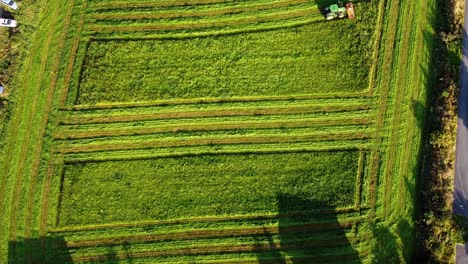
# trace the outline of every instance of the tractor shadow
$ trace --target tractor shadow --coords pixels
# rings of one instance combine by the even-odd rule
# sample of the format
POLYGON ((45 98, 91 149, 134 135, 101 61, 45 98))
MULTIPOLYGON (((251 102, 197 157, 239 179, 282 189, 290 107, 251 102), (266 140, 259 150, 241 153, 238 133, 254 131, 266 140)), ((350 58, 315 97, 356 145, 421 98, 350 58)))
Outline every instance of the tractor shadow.
POLYGON ((36 238, 20 239, 8 242, 8 263, 73 263, 70 253, 67 248, 65 240, 61 237, 42 237, 36 238))
POLYGON ((333 207, 329 207, 326 203, 312 200, 305 200, 301 198, 290 195, 281 195, 277 195, 280 221, 279 219, 278 229, 273 231, 264 228, 263 232, 254 238, 256 243, 254 247, 258 263, 262 264, 307 263, 332 263, 336 262, 349 263, 361 263, 360 257, 357 251, 352 247, 351 243, 346 234, 351 232, 351 226, 345 227, 340 224, 333 207), (317 208, 326 208, 325 211, 317 212, 317 208))

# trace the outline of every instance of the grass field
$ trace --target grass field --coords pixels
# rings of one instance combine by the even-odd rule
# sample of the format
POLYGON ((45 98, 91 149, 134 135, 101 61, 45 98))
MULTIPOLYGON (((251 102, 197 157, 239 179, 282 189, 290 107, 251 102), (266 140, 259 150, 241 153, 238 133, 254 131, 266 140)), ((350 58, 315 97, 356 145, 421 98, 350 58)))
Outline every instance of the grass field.
POLYGON ((32 43, 24 49, 28 55, 14 79, 15 106, 5 128, 0 164, 0 263, 318 263, 399 263, 409 261, 415 241, 414 216, 426 103, 426 88, 431 80, 430 74, 435 0, 373 0, 355 2, 357 18, 326 22, 319 11, 334 1, 270 0, 106 0, 38 1, 20 7, 24 15, 38 7, 41 13, 36 32, 28 35, 32 43))

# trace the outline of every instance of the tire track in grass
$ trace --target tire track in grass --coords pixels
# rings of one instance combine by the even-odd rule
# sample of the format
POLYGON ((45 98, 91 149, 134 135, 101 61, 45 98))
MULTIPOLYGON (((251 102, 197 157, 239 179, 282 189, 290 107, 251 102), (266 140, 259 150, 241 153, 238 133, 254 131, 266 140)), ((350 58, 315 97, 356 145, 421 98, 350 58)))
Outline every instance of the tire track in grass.
POLYGON ((149 19, 165 19, 195 17, 200 17, 222 15, 234 14, 252 11, 260 11, 303 4, 309 2, 306 0, 283 0, 281 1, 263 3, 255 3, 243 6, 229 6, 206 11, 199 11, 187 10, 184 12, 173 12, 175 11, 144 13, 135 14, 129 13, 94 13, 87 16, 91 19, 100 20, 126 20, 149 19))
POLYGON ((401 40, 397 48, 400 52, 398 54, 396 71, 393 75, 397 81, 393 84, 396 96, 394 104, 394 110, 392 118, 392 123, 389 140, 389 145, 387 163, 384 174, 384 182, 385 186, 384 197, 384 215, 388 218, 391 204, 392 192, 393 187, 392 182, 393 178, 398 178, 399 174, 395 173, 396 169, 395 164, 398 154, 400 134, 400 126, 403 104, 407 89, 405 84, 406 78, 404 78, 408 64, 398 63, 409 60, 410 48, 409 41, 411 37, 411 31, 414 26, 406 27, 402 25, 413 25, 414 16, 405 14, 413 14, 415 0, 411 2, 409 9, 401 8, 399 15, 402 19, 398 24, 402 30, 401 35, 401 40), (410 23, 406 23, 406 18, 410 19, 410 23))
POLYGON ((124 228, 134 228, 149 227, 157 225, 171 225, 197 223, 216 223, 230 221, 259 221, 272 220, 281 218, 294 217, 308 216, 312 215, 341 214, 356 212, 354 207, 345 208, 327 209, 315 211, 305 211, 285 213, 278 213, 258 215, 258 214, 253 215, 245 214, 247 215, 220 216, 196 217, 176 219, 148 221, 141 222, 121 223, 105 224, 81 226, 74 226, 51 229, 48 231, 52 234, 60 234, 68 232, 78 232, 124 228))
MULTIPOLYGON (((23 178, 26 176, 24 172, 26 164, 26 160, 28 156, 27 153, 30 149, 30 143, 29 145, 30 136, 26 136, 21 149, 20 154, 21 157, 18 166, 19 166, 16 178, 16 182, 14 186, 14 195, 12 201, 10 216, 10 233, 9 237, 11 241, 16 239, 17 222, 17 217, 20 198, 21 186, 23 182, 23 178)), ((46 68, 49 53, 49 49, 51 45, 53 36, 55 32, 52 30, 50 30, 46 42, 47 43, 44 51, 41 57, 41 66, 39 70, 39 76, 38 78, 39 82, 35 83, 37 88, 29 113, 27 120, 26 129, 22 129, 27 133, 31 130, 33 123, 33 119, 36 115, 38 99, 39 99, 40 95, 41 82, 43 78, 46 68)), ((58 21, 55 18, 54 23, 53 29, 58 21)))
POLYGON ((387 29, 385 34, 381 37, 386 37, 385 41, 381 42, 387 44, 382 46, 384 50, 380 53, 383 53, 382 60, 380 63, 382 70, 379 72, 380 78, 379 82, 380 86, 380 92, 379 105, 380 113, 377 117, 375 124, 376 128, 375 138, 376 140, 375 147, 372 152, 371 169, 371 174, 369 186, 370 201, 370 205, 372 209, 372 213, 370 216, 371 221, 373 221, 376 209, 377 195, 377 188, 381 157, 380 150, 383 144, 383 135, 381 135, 384 128, 386 112, 387 112, 390 81, 391 75, 392 70, 394 62, 394 52, 397 24, 396 22, 398 17, 399 0, 394 0, 387 2, 390 6, 386 22, 387 29))
POLYGON ((359 92, 353 93, 344 93, 342 94, 338 93, 305 95, 287 96, 251 97, 240 97, 218 98, 209 98, 187 99, 177 99, 165 100, 147 101, 131 102, 101 103, 93 105, 82 104, 73 106, 73 111, 92 110, 110 109, 127 108, 147 107, 156 106, 166 106, 175 105, 196 104, 221 103, 250 102, 282 101, 295 100, 321 99, 346 98, 362 98, 371 97, 367 93, 359 92))
MULTIPOLYGON (((328 240, 322 240, 322 243, 312 242, 294 243, 290 242, 284 243, 276 242, 270 243, 235 245, 236 246, 224 245, 205 246, 179 249, 171 249, 155 251, 134 252, 116 253, 111 256, 107 254, 99 255, 74 257, 72 258, 74 262, 99 262, 109 260, 119 260, 154 257, 169 257, 176 256, 199 255, 224 254, 233 253, 264 252, 275 250, 295 250, 321 248, 347 246, 353 239, 341 239, 332 241, 328 240)), ((314 261, 349 260, 359 258, 354 252, 348 255, 337 255, 311 256, 305 257, 305 259, 314 261)))
POLYGON ((328 231, 333 230, 352 227, 355 223, 359 222, 362 218, 357 218, 351 220, 340 222, 342 223, 333 222, 315 223, 294 225, 283 227, 273 226, 265 227, 265 226, 250 228, 220 229, 208 230, 194 230, 179 232, 173 232, 157 234, 119 237, 100 239, 96 239, 77 241, 67 241, 65 244, 66 247, 71 249, 76 248, 102 246, 109 246, 127 243, 131 244, 135 243, 164 242, 179 240, 190 240, 212 238, 225 238, 230 237, 253 236, 263 235, 267 233, 271 235, 282 234, 308 232, 328 231))
POLYGON ((60 124, 72 125, 83 124, 104 123, 127 122, 145 121, 166 119, 185 118, 214 117, 245 116, 272 115, 287 114, 313 113, 316 112, 332 112, 368 110, 372 108, 368 105, 364 104, 357 104, 355 105, 325 105, 321 106, 315 105, 311 106, 291 107, 266 108, 250 109, 235 108, 231 109, 213 110, 205 111, 206 110, 175 112, 155 113, 113 116, 93 116, 79 115, 64 117, 59 120, 60 124))
POLYGON ((64 19, 64 24, 59 42, 58 43, 59 52, 56 57, 53 66, 51 81, 48 92, 47 96, 46 107, 40 123, 41 125, 39 132, 39 140, 37 144, 37 148, 34 157, 33 165, 31 174, 31 178, 29 190, 26 222, 25 229, 26 238, 29 238, 31 235, 32 209, 33 203, 34 191, 36 187, 36 179, 39 172, 39 169, 41 157, 41 153, 43 149, 44 138, 50 113, 53 100, 55 94, 55 90, 57 82, 59 68, 62 57, 66 38, 68 34, 73 9, 75 1, 76 0, 72 0, 67 3, 69 3, 66 16, 64 19))
POLYGON ((369 70, 369 88, 366 96, 373 96, 375 90, 377 75, 377 67, 379 63, 380 47, 382 45, 381 40, 383 31, 383 27, 385 14, 385 7, 386 1, 381 0, 378 7, 377 26, 374 32, 375 36, 374 43, 372 51, 373 53, 371 61, 373 62, 369 70))
POLYGON ((224 130, 247 129, 261 129, 284 128, 300 128, 321 125, 333 126, 338 125, 367 125, 370 119, 366 117, 361 118, 353 118, 305 120, 300 121, 296 120, 288 121, 281 121, 275 120, 268 122, 263 121, 249 122, 236 122, 232 123, 228 122, 223 122, 200 124, 179 124, 149 128, 141 128, 115 129, 77 131, 76 129, 71 131, 61 132, 54 136, 55 139, 85 139, 101 137, 108 137, 140 135, 144 135, 160 133, 177 132, 194 132, 205 131, 224 130))
POLYGON ((44 238, 47 233, 47 218, 48 214, 49 196, 51 188, 51 181, 53 176, 55 172, 54 158, 52 154, 52 157, 49 162, 47 168, 47 170, 45 182, 43 190, 43 196, 41 208, 41 218, 39 232, 40 236, 44 238))
MULTIPOLYGON (((354 253, 345 253, 338 255, 311 256, 294 256, 293 260, 299 263, 306 263, 304 264, 313 263, 350 263, 348 262, 357 259, 363 261, 370 253, 370 251, 365 251, 358 254, 354 253)), ((223 258, 223 261, 219 260, 211 261, 210 260, 204 261, 197 261, 197 263, 204 264, 211 264, 215 263, 220 264, 224 263, 235 264, 259 264, 259 259, 257 258, 248 260, 244 258, 240 260, 236 259, 227 259, 223 258)), ((263 259, 260 260, 262 264, 274 264, 285 263, 283 259, 267 258, 263 259)))
POLYGON ((321 14, 314 8, 309 7, 305 9, 283 12, 279 12, 274 14, 260 15, 254 17, 235 19, 222 21, 216 20, 217 21, 198 22, 175 24, 142 25, 128 26, 97 26, 91 25, 87 28, 93 32, 120 32, 124 31, 128 32, 149 31, 178 30, 198 29, 207 28, 213 28, 239 25, 253 23, 259 23, 280 20, 285 20, 294 18, 310 16, 314 14, 323 19, 321 14))
MULTIPOLYGON (((415 20, 420 22, 415 25, 417 25, 417 29, 421 29, 421 31, 416 31, 413 33, 416 40, 416 47, 414 47, 412 51, 416 53, 415 57, 412 62, 412 70, 409 72, 413 73, 411 80, 408 80, 409 85, 405 85, 408 87, 413 87, 412 92, 409 99, 413 100, 418 99, 418 95, 419 91, 414 83, 418 81, 421 75, 415 74, 418 73, 417 68, 418 64, 415 62, 419 62, 421 57, 421 51, 425 50, 424 45, 424 39, 422 35, 422 29, 425 28, 425 23, 427 19, 427 7, 422 3, 426 1, 421 1, 423 2, 419 2, 422 7, 421 9, 420 18, 415 20)), ((399 184, 400 196, 399 201, 406 201, 406 194, 408 189, 405 185, 405 177, 406 173, 410 173, 408 170, 411 160, 410 154, 413 153, 413 149, 414 145, 412 142, 414 135, 415 131, 415 126, 417 126, 417 122, 415 115, 408 114, 409 122, 408 122, 406 138, 405 145, 403 149, 404 152, 401 166, 400 173, 403 173, 399 184)), ((403 212, 405 208, 398 208, 403 212)), ((400 206, 405 203, 399 203, 400 206)), ((420 139, 418 143, 421 143, 420 139)))
MULTIPOLYGON (((18 142, 10 140, 6 149, 4 157, 3 172, 2 180, 0 184, 0 216, 5 216, 8 209, 7 204, 7 194, 6 196, 7 188, 7 180, 11 167, 6 164, 13 163, 13 159, 7 160, 7 157, 13 157, 14 149, 18 142)), ((14 108, 16 112, 10 132, 15 131, 15 134, 19 129, 22 119, 18 115, 19 106, 27 105, 24 102, 28 99, 24 95, 19 97, 18 106, 14 108)), ((33 62, 32 61, 36 54, 37 49, 33 44, 32 51, 26 64, 26 71, 27 73, 31 72, 33 62)), ((38 43, 39 38, 40 34, 36 34, 34 38, 34 43, 38 43)), ((8 236, 5 234, 1 236, 6 237, 8 236)), ((32 93, 27 93, 30 95, 32 93)))
POLYGON ((237 136, 221 138, 190 139, 188 140, 168 140, 166 139, 133 143, 135 142, 127 142, 111 143, 95 145, 83 145, 73 146, 61 145, 57 146, 57 151, 63 154, 73 153, 94 152, 104 151, 123 150, 175 147, 188 146, 217 145, 248 144, 279 143, 312 141, 323 141, 345 139, 367 139, 371 137, 368 133, 360 132, 355 133, 349 132, 332 133, 328 132, 308 135, 271 136, 237 136))
POLYGON ((90 10, 94 12, 98 9, 132 8, 153 7, 168 7, 185 6, 208 5, 213 4, 230 3, 234 3, 239 2, 236 0, 187 0, 183 1, 164 1, 154 2, 156 1, 150 2, 136 2, 132 3, 128 2, 101 3, 94 4, 90 4, 90 10))
MULTIPOLYGON (((80 17, 80 21, 79 22, 77 31, 77 35, 73 41, 72 52, 68 62, 68 66, 65 79, 65 87, 63 90, 60 101, 60 105, 61 107, 65 107, 67 97, 71 80, 73 74, 73 70, 75 65, 74 61, 75 61, 79 45, 81 41, 81 38, 80 38, 84 24, 84 12, 83 12, 80 17)), ((87 1, 83 1, 83 9, 86 9, 87 1)))
POLYGON ((191 147, 187 147, 192 150, 166 149, 153 149, 145 150, 145 149, 125 151, 101 152, 97 152, 73 154, 68 154, 64 157, 64 161, 70 164, 86 162, 120 161, 141 160, 143 159, 177 157, 189 157, 205 155, 229 155, 252 154, 257 154, 261 153, 265 154, 284 153, 299 153, 323 151, 346 151, 369 150, 371 147, 371 140, 352 139, 350 140, 307 142, 292 142, 283 143, 284 146, 278 147, 278 143, 274 143, 257 145, 253 144, 247 145, 233 145, 201 146, 202 150, 191 147))

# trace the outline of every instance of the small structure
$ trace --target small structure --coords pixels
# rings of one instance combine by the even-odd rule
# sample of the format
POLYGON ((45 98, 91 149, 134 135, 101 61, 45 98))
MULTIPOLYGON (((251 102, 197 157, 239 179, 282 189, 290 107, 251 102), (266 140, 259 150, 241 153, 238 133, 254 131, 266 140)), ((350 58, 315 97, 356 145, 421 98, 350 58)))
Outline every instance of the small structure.
POLYGON ((347 14, 349 19, 351 19, 355 18, 354 6, 353 5, 351 2, 347 2, 345 5, 347 14))
POLYGON ((464 244, 457 244, 456 243, 455 264, 467 264, 468 262, 468 245, 464 244))
POLYGON ((4 90, 4 87, 0 85, 0 95, 3 94, 4 90))
POLYGON ((5 27, 10 27, 15 28, 17 25, 18 24, 16 20, 8 19, 4 18, 0 18, 0 26, 5 27))
POLYGON ((9 7, 14 10, 18 9, 18 7, 16 3, 17 2, 15 2, 12 0, 0 0, 0 4, 1 3, 9 7))

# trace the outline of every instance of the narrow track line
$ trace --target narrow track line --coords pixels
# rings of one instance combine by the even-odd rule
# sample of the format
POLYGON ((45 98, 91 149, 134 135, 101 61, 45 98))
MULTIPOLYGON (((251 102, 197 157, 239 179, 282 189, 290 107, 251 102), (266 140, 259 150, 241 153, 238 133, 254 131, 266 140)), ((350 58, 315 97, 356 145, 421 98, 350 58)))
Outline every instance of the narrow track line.
POLYGON ((124 31, 127 32, 150 31, 175 30, 200 29, 205 28, 214 28, 239 25, 253 23, 270 22, 268 21, 284 20, 294 18, 309 16, 314 14, 318 16, 322 19, 320 12, 312 8, 307 9, 298 11, 299 10, 277 13, 274 14, 260 15, 253 17, 220 21, 195 22, 183 24, 168 24, 150 25, 122 26, 99 26, 91 25, 88 29, 94 32, 120 32, 124 31))
POLYGON ((323 99, 344 98, 362 98, 371 97, 367 93, 361 92, 355 92, 357 93, 329 94, 299 95, 285 96, 254 97, 240 97, 218 98, 209 98, 187 99, 178 99, 154 101, 121 103, 120 102, 91 105, 84 104, 72 106, 74 111, 108 109, 131 108, 144 107, 177 105, 196 104, 223 103, 246 102, 282 101, 295 100, 323 99))
MULTIPOLYGON (((385 188, 384 197, 384 215, 388 218, 391 202, 393 185, 391 180, 395 178, 395 168, 395 161, 397 158, 398 149, 399 145, 401 116, 402 110, 402 104, 407 90, 404 84, 405 80, 404 76, 407 71, 408 55, 411 45, 408 45, 413 27, 413 20, 415 16, 404 16, 409 18, 411 23, 409 23, 410 27, 402 27, 401 37, 402 41, 397 49, 402 51, 398 53, 397 64, 398 70, 394 75, 397 81, 394 85, 395 87, 395 92, 396 96, 394 104, 394 110, 392 118, 392 124, 391 133, 389 139, 389 145, 388 156, 384 179, 385 188), (399 62, 403 61, 407 62, 405 64, 399 62)), ((414 1, 412 1, 409 10, 404 9, 405 11, 399 14, 405 15, 407 11, 411 14, 414 9, 414 1)), ((407 25, 406 20, 401 20, 401 25, 407 25)))
MULTIPOLYGON (((27 153, 30 149, 29 142, 30 136, 26 136, 21 148, 20 155, 21 157, 19 162, 17 165, 19 166, 16 178, 16 181, 14 189, 14 195, 12 201, 10 216, 10 240, 16 240, 17 221, 17 217, 20 198, 21 186, 23 182, 23 178, 26 176, 24 172, 26 164, 26 160, 28 156, 27 153)), ((46 68, 46 63, 49 58, 48 56, 54 32, 55 31, 51 30, 46 41, 46 45, 45 50, 42 54, 41 62, 41 66, 39 70, 39 75, 38 79, 39 81, 35 83, 37 88, 32 104, 31 108, 29 108, 29 115, 26 121, 26 129, 22 129, 27 133, 30 131, 34 121, 33 118, 36 114, 37 108, 37 104, 40 94, 41 81, 43 80, 43 76, 46 68)), ((58 22, 54 19, 54 23, 58 22)))
MULTIPOLYGON (((118 253, 110 256, 106 254, 102 255, 75 257, 73 257, 73 261, 83 261, 87 262, 111 260, 111 259, 120 260, 140 258, 151 257, 167 257, 185 255, 197 255, 218 254, 237 253, 258 252, 262 252, 276 250, 294 250, 330 247, 336 247, 349 245, 351 238, 342 238, 342 239, 315 241, 309 241, 301 243, 294 243, 290 242, 284 243, 275 242, 271 243, 251 244, 246 244, 231 246, 219 245, 195 247, 183 249, 179 249, 152 251, 140 252, 118 253)), ((350 256, 346 255, 316 256, 307 258, 307 259, 321 260, 342 259, 339 257, 346 256, 345 259, 349 260, 350 258, 355 259, 359 257, 354 253, 350 256)))
POLYGON ((184 1, 171 1, 149 2, 136 2, 132 3, 126 2, 102 3, 92 4, 89 5, 91 11, 95 11, 97 9, 108 9, 123 8, 127 8, 162 7, 166 7, 185 6, 208 5, 212 4, 231 3, 238 2, 235 0, 186 0, 184 1))
POLYGON ((108 129, 102 130, 80 131, 75 129, 71 131, 61 132, 54 136, 55 139, 85 139, 101 137, 141 135, 172 132, 185 132, 208 131, 222 130, 245 129, 289 128, 299 128, 320 125, 328 126, 343 125, 363 125, 368 124, 370 118, 364 117, 360 118, 351 118, 329 119, 305 120, 279 121, 275 120, 268 122, 254 121, 256 122, 232 122, 234 123, 223 122, 200 124, 180 124, 156 127, 152 128, 133 128, 113 130, 108 129))
POLYGON ((240 136, 221 138, 190 139, 188 140, 168 140, 166 139, 142 142, 135 143, 133 142, 127 142, 111 143, 95 145, 68 146, 64 145, 59 145, 57 148, 61 154, 105 151, 124 150, 155 148, 177 147, 186 146, 217 145, 248 144, 280 143, 291 142, 301 142, 315 140, 323 141, 343 139, 367 139, 371 137, 364 132, 358 133, 352 133, 348 132, 344 133, 326 133, 307 135, 271 136, 240 136))
POLYGON ((181 232, 173 232, 160 234, 117 237, 102 239, 85 240, 74 242, 66 242, 66 248, 76 248, 100 246, 106 246, 117 245, 125 243, 131 244, 136 243, 161 242, 180 240, 190 240, 210 238, 221 238, 262 235, 266 232, 271 235, 303 232, 324 231, 339 229, 348 228, 355 224, 358 220, 352 220, 341 223, 332 222, 305 224, 281 227, 275 226, 267 227, 263 226, 251 228, 222 229, 214 230, 196 230, 181 232))
POLYGON ((41 121, 41 126, 39 130, 39 142, 37 142, 37 149, 34 156, 30 187, 29 190, 27 211, 26 224, 25 228, 26 238, 30 238, 31 234, 32 210, 34 192, 36 185, 36 179, 39 172, 39 169, 41 157, 41 153, 43 149, 44 136, 46 131, 48 121, 57 82, 59 68, 63 53, 63 48, 65 44, 66 37, 68 33, 69 28, 74 4, 75 0, 72 0, 67 3, 69 3, 65 20, 62 34, 60 39, 58 45, 60 51, 55 60, 52 71, 53 73, 47 96, 46 107, 43 115, 41 121))
POLYGON ((317 105, 294 107, 263 108, 253 109, 234 108, 230 109, 189 111, 179 112, 153 113, 115 116, 93 116, 79 115, 68 117, 63 117, 59 122, 66 125, 88 124, 101 123, 130 122, 181 118, 216 117, 243 116, 274 115, 285 114, 289 114, 312 113, 321 111, 326 112, 354 111, 365 110, 369 110, 371 107, 365 104, 357 105, 329 105, 321 106, 317 105))
MULTIPOLYGON (((405 175, 407 174, 409 165, 411 161, 410 153, 412 155, 414 145, 411 140, 414 136, 415 128, 413 127, 417 126, 417 121, 415 115, 409 115, 409 126, 407 126, 407 132, 405 138, 411 141, 405 141, 403 151, 404 152, 401 166, 400 173, 403 173, 401 178, 399 186, 400 194, 399 201, 406 201, 406 193, 409 187, 405 187, 405 175)), ((409 84, 407 87, 413 87, 412 93, 410 95, 410 99, 418 98, 419 89, 415 88, 417 86, 412 86, 417 79, 420 78, 417 71, 418 63, 421 60, 418 58, 422 57, 420 51, 424 50, 424 39, 422 35, 422 31, 416 31, 414 33, 416 40, 416 47, 413 48, 416 54, 412 62, 412 67, 410 72, 413 73, 411 80, 408 80, 409 84)), ((422 4, 421 13, 421 18, 419 18, 417 26, 418 29, 424 28, 424 23, 427 18, 427 11, 426 7, 422 4)), ((404 211, 404 208, 401 210, 404 211)), ((424 0, 421 2, 425 2, 424 0)))
MULTIPOLYGON (((77 32, 77 36, 73 41, 72 52, 68 62, 68 66, 65 79, 65 87, 63 90, 60 101, 60 107, 65 107, 66 102, 69 89, 71 80, 72 77, 75 64, 74 62, 76 58, 76 56, 81 39, 80 37, 83 29, 84 23, 84 11, 80 16, 80 20, 78 26, 77 32)), ((88 1, 84 1, 83 4, 83 8, 86 8, 87 2, 88 1)))
MULTIPOLYGON (((66 155, 64 161, 68 164, 87 162, 120 161, 141 160, 143 159, 158 158, 190 157, 204 155, 234 155, 257 154, 293 153, 317 152, 318 151, 347 151, 368 150, 371 148, 371 144, 370 140, 356 139, 352 139, 348 141, 329 141, 335 144, 313 146, 307 145, 308 146, 301 145, 291 146, 295 143, 304 143, 302 142, 289 142, 288 146, 278 147, 272 147, 275 143, 270 144, 270 147, 261 147, 254 145, 242 145, 245 146, 251 146, 249 147, 239 148, 239 146, 233 145, 224 145, 218 146, 214 151, 212 148, 203 150, 186 151, 178 152, 174 152, 170 150, 166 151, 160 151, 155 153, 150 149, 148 153, 141 153, 137 154, 133 153, 117 154, 104 152, 105 158, 102 157, 103 152, 96 154, 96 153, 76 154, 75 155, 71 154, 66 155), (224 146, 233 146, 238 148, 237 150, 229 149, 219 149, 224 146)), ((326 144, 328 141, 323 141, 318 143, 326 144)))
POLYGON ((308 216, 322 214, 342 214, 355 212, 355 207, 344 208, 328 209, 316 211, 283 213, 257 215, 245 215, 223 216, 196 217, 176 219, 151 221, 127 223, 123 223, 105 224, 85 226, 77 226, 58 228, 48 230, 52 234, 61 234, 69 232, 75 232, 92 231, 108 229, 127 228, 138 228, 158 225, 172 225, 194 223, 215 223, 229 221, 248 221, 257 220, 259 221, 276 219, 290 217, 308 216))
POLYGON ((372 153, 371 168, 371 174, 369 187, 370 199, 370 204, 373 212, 370 216, 371 220, 374 216, 376 208, 377 194, 376 186, 378 183, 378 178, 381 159, 381 148, 383 144, 383 138, 381 134, 385 124, 385 117, 387 112, 390 81, 389 79, 391 74, 394 63, 393 56, 394 58, 394 52, 396 33, 396 25, 397 23, 392 20, 397 20, 397 16, 399 4, 399 0, 394 0, 390 2, 381 1, 381 4, 390 4, 388 15, 386 17, 387 27, 386 34, 382 35, 391 40, 386 39, 381 63, 382 69, 380 72, 381 78, 380 82, 381 86, 379 105, 378 109, 381 109, 380 113, 377 117, 376 124, 375 140, 376 139, 375 147, 372 153))
POLYGON ((40 236, 44 238, 47 233, 47 221, 48 213, 49 197, 51 186, 51 181, 53 176, 55 172, 55 166, 53 163, 54 158, 51 158, 51 159, 48 164, 45 182, 43 190, 43 196, 41 208, 41 218, 39 232, 40 236))
POLYGON ((231 6, 205 11, 197 11, 189 10, 182 12, 167 11, 165 12, 138 13, 134 14, 130 13, 93 13, 88 16, 90 19, 102 21, 103 20, 126 20, 149 19, 168 19, 177 18, 200 17, 205 17, 221 15, 234 14, 252 11, 261 11, 278 8, 292 6, 300 4, 309 3, 307 0, 283 0, 267 3, 255 3, 244 6, 231 6))

